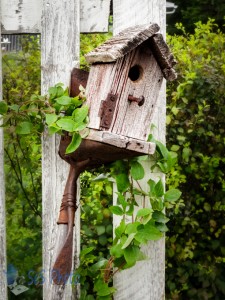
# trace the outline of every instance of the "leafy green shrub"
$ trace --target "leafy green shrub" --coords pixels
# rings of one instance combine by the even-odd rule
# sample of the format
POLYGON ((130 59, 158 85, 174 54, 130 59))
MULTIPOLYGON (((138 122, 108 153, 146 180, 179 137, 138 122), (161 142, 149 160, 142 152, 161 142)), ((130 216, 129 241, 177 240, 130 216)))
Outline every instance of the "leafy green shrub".
POLYGON ((225 2, 218 0, 197 0, 193 1, 183 0, 173 0, 174 4, 178 6, 177 7, 174 13, 167 15, 167 22, 168 26, 167 29, 170 34, 178 33, 179 35, 179 31, 174 24, 181 21, 181 20, 187 31, 193 33, 195 28, 195 23, 199 21, 203 23, 207 23, 208 18, 214 18, 219 27, 224 33, 224 28, 225 2))
POLYGON ((180 186, 185 206, 177 215, 171 215, 170 230, 167 236, 167 277, 166 281, 167 293, 167 299, 225 299, 225 270, 224 266, 225 258, 225 226, 224 222, 225 208, 225 184, 224 175, 225 165, 224 148, 225 126, 225 35, 218 30, 212 19, 207 24, 197 23, 194 34, 186 34, 181 25, 177 26, 183 31, 181 36, 169 36, 168 41, 178 62, 177 69, 179 75, 177 81, 168 85, 167 98, 168 103, 167 116, 167 141, 170 148, 178 154, 178 166, 173 170, 172 174, 168 179, 168 185, 173 187, 180 186))
MULTIPOLYGON (((36 135, 24 136, 17 135, 16 130, 16 121, 14 120, 9 125, 7 129, 4 133, 5 139, 4 146, 5 154, 6 210, 7 234, 7 259, 8 263, 13 264, 18 271, 18 276, 25 276, 21 283, 29 282, 29 271, 38 272, 41 268, 41 238, 42 234, 41 217, 41 141, 40 136, 36 135)), ((8 104, 13 106, 15 110, 31 97, 34 92, 40 93, 40 46, 38 37, 21 38, 22 51, 18 53, 10 53, 3 55, 3 98, 8 104)), ((41 286, 35 285, 30 285, 28 291, 18 296, 17 299, 40 299, 42 290, 41 286)), ((13 294, 9 292, 9 299, 14 299, 13 294)))

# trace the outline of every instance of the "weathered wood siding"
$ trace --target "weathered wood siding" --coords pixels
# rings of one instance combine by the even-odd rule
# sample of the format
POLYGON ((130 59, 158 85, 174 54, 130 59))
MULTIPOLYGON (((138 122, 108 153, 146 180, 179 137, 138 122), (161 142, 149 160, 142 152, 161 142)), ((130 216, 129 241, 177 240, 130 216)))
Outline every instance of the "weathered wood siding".
MULTIPOLYGON (((113 299, 118 300, 125 300, 129 299, 142 300, 163 300, 165 297, 165 244, 164 238, 156 242, 152 242, 143 248, 143 250, 150 259, 146 261, 140 262, 133 268, 117 273, 114 277, 114 285, 118 291, 113 299)), ((145 0, 141 1, 131 0, 114 0, 114 33, 117 33, 126 28, 131 26, 153 22, 159 24, 162 33, 165 34, 166 1, 162 0, 145 0)), ((155 137, 163 142, 165 141, 165 117, 166 113, 165 94, 165 83, 162 84, 152 122, 157 128, 154 133, 155 137)), ((145 167, 147 172, 151 165, 149 161, 145 167)), ((147 182, 142 182, 142 187, 147 187, 147 182)), ((160 172, 159 174, 154 174, 154 177, 161 176, 160 172)), ((118 221, 115 217, 114 223, 115 225, 118 221)))
POLYGON ((125 136, 120 135, 111 133, 110 132, 91 129, 90 128, 90 132, 87 138, 86 139, 94 140, 95 141, 100 142, 118 147, 119 148, 126 148, 126 149, 135 151, 140 153, 151 154, 155 153, 155 143, 148 142, 142 141, 138 139, 129 138, 125 136))
POLYGON ((156 23, 160 26, 161 30, 165 38, 166 24, 166 1, 162 0, 144 0, 140 1, 132 0, 113 0, 113 11, 114 15, 113 22, 113 28, 114 34, 116 34, 127 28, 131 26, 146 24, 150 22, 152 23, 156 23))
MULTIPOLYGON (((1 0, 2 6, 2 25, 3 33, 7 34, 12 33, 41 33, 41 20, 42 6, 47 4, 44 0, 1 0)), ((88 1, 82 0, 80 8, 80 32, 108 32, 108 22, 109 14, 110 0, 90 0, 88 1)), ((78 16, 74 15, 75 19, 78 16)), ((61 1, 65 3, 67 1, 61 1)))
POLYGON ((146 141, 150 129, 149 125, 152 119, 161 86, 162 85, 163 77, 162 73, 156 61, 149 48, 144 43, 136 49, 113 63, 96 64, 91 67, 87 88, 87 103, 90 108, 90 120, 89 127, 95 129, 100 129, 101 116, 100 113, 102 101, 107 98, 108 92, 117 95, 116 106, 109 132, 127 137, 135 138, 141 140, 146 141), (136 65, 140 69, 140 75, 137 80, 133 80, 128 76, 130 69, 136 65), (140 107, 137 102, 128 101, 128 95, 138 98, 144 97, 144 102, 140 107))
MULTIPOLYGON (((59 82, 63 82, 68 87, 70 82, 70 75, 73 68, 79 64, 79 34, 80 30, 79 23, 79 1, 69 0, 65 1, 59 0, 43 0, 42 27, 41 37, 42 41, 42 61, 41 65, 42 71, 42 93, 45 94, 50 87, 59 82)), ((58 156, 58 152, 59 136, 48 136, 46 133, 43 138, 43 154, 42 158, 43 172, 42 171, 43 193, 43 266, 46 278, 43 288, 43 300, 59 300, 63 299, 68 300, 73 298, 71 288, 71 284, 66 285, 66 287, 53 285, 50 277, 53 265, 64 240, 66 235, 67 225, 57 225, 56 223, 58 218, 60 205, 66 181, 68 175, 69 165, 58 156)), ((79 246, 79 212, 77 212, 76 237, 74 255, 78 258, 79 246)))
MULTIPOLYGON (((3 272, 7 270, 6 263, 6 243, 5 212, 5 193, 4 172, 4 153, 3 132, 3 128, 0 127, 0 291, 1 299, 7 300, 7 278, 5 273, 3 272)), ((0 102, 2 99, 2 58, 1 47, 0 50, 0 102)), ((0 21, 1 19, 1 2, 0 4, 0 21)), ((0 29, 0 37, 1 35, 1 27, 0 29)), ((1 121, 0 119, 0 123, 1 125, 1 121)))
POLYGON ((80 5, 80 31, 83 32, 107 32, 108 30, 109 11, 110 7, 110 0, 89 0, 87 1, 81 0, 80 5))

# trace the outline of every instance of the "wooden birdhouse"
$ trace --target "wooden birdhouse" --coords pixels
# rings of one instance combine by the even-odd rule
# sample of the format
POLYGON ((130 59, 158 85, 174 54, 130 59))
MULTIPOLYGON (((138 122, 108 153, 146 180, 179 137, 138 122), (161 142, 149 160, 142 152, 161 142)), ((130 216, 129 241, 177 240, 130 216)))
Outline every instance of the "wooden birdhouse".
POLYGON ((87 97, 87 104, 89 107, 89 123, 90 133, 87 139, 142 153, 151 154, 154 150, 151 143, 147 142, 150 126, 160 89, 164 78, 171 81, 177 77, 173 67, 175 63, 173 56, 170 51, 161 34, 157 34, 159 27, 156 23, 147 25, 137 26, 126 29, 91 52, 86 56, 86 60, 92 64, 88 80, 86 93, 87 97))

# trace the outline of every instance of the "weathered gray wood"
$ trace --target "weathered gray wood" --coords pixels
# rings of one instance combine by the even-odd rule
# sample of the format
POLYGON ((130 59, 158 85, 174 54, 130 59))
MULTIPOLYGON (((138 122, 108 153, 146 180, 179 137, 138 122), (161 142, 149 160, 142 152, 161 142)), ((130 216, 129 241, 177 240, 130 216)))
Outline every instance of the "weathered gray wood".
MULTIPOLYGON (((69 0, 65 1, 57 0, 43 0, 42 29, 41 35, 42 41, 42 93, 45 94, 50 87, 59 82, 63 83, 67 86, 69 86, 71 72, 74 66, 78 66, 79 54, 79 1, 69 0)), ((72 292, 72 286, 69 282, 66 287, 53 285, 50 277, 53 264, 65 238, 67 225, 57 225, 56 223, 58 218, 61 200, 68 173, 68 165, 58 157, 58 151, 59 137, 53 136, 49 137, 46 133, 43 138, 43 157, 42 155, 43 174, 42 178, 43 184, 43 266, 46 276, 43 288, 43 299, 50 300, 66 299, 65 300, 73 299, 72 292)), ((79 247, 79 213, 77 212, 76 216, 78 221, 76 224, 76 228, 75 255, 79 247)))
POLYGON ((128 138, 128 137, 115 134, 114 134, 110 132, 100 131, 91 129, 89 134, 87 138, 88 139, 107 144, 115 146, 119 148, 124 148, 130 150, 136 151, 141 153, 152 154, 155 152, 155 144, 150 142, 145 142, 141 140, 137 139, 128 138))
POLYGON ((35 0, 22 0, 24 1, 16 0, 1 0, 2 6, 2 33, 8 34, 13 33, 40 33, 41 14, 42 0, 39 1, 35 0))
MULTIPOLYGON (((160 241, 149 243, 143 250, 150 259, 139 263, 131 269, 116 273, 114 277, 114 285, 118 290, 114 298, 116 300, 125 300, 129 299, 142 300, 163 300, 165 297, 165 245, 164 239, 158 240, 160 241)), ((117 33, 130 26, 145 24, 149 22, 153 22, 158 23, 165 38, 165 32, 166 26, 165 22, 166 12, 166 1, 162 0, 144 0, 140 1, 132 0, 114 0, 114 33, 117 33)), ((157 102, 157 106, 153 117, 152 122, 157 128, 154 133, 155 137, 165 143, 165 113, 166 109, 165 100, 165 85, 163 82, 157 102)), ((150 169, 151 164, 148 161, 146 169, 150 169)), ((114 227, 118 221, 114 220, 114 227)), ((161 176, 161 174, 154 174, 157 175, 161 176)))
POLYGON ((140 1, 132 0, 113 0, 113 10, 114 14, 113 23, 113 29, 114 35, 129 27, 133 26, 146 24, 151 22, 153 23, 157 23, 165 37, 166 23, 166 1, 162 0, 144 0, 140 1))
MULTIPOLYGON (((6 300, 7 298, 7 278, 5 273, 3 272, 7 270, 6 263, 6 242, 5 211, 5 192, 4 171, 4 154, 3 133, 3 128, 0 127, 0 290, 1 298, 6 300)), ((2 99, 2 58, 1 47, 0 50, 0 102, 2 99)), ((0 4, 0 21, 1 19, 1 2, 0 4)), ((0 37, 1 35, 1 27, 0 29, 0 37)), ((1 118, 0 120, 0 126, 1 124, 1 118)))
POLYGON ((105 62, 112 62, 117 60, 117 59, 122 57, 133 50, 138 46, 155 34, 161 28, 156 24, 144 24, 146 25, 134 26, 124 30, 89 53, 85 56, 86 60, 90 63, 105 62))
POLYGON ((101 101, 106 99, 108 93, 115 95, 117 95, 116 106, 109 132, 123 136, 146 141, 150 128, 149 126, 152 119, 161 86, 163 79, 163 75, 159 66, 149 48, 144 43, 123 57, 119 59, 114 63, 94 64, 91 68, 87 86, 87 103, 90 108, 89 119, 90 117, 89 127, 95 129, 100 129, 101 127, 101 101), (137 80, 131 80, 128 75, 132 66, 138 66, 140 69, 140 78, 137 80), (128 96, 131 95, 138 98, 144 97, 145 101, 141 107, 138 103, 128 101, 128 96))
MULTIPOLYGON (((2 33, 6 34, 27 33, 41 33, 41 16, 42 6, 45 2, 42 0, 1 0, 2 6, 2 33)), ((109 14, 110 0, 82 0, 80 8, 80 32, 108 32, 108 22, 109 14)))
POLYGON ((157 34, 152 37, 151 41, 151 45, 153 53, 161 69, 164 76, 166 80, 172 81, 176 79, 177 75, 173 67, 176 63, 176 59, 175 61, 173 54, 170 51, 164 39, 163 38, 162 34, 157 34))
POLYGON ((81 18, 80 27, 80 31, 83 32, 107 32, 108 30, 108 24, 110 5, 110 0, 81 0, 80 5, 81 10, 80 11, 80 20, 81 18))

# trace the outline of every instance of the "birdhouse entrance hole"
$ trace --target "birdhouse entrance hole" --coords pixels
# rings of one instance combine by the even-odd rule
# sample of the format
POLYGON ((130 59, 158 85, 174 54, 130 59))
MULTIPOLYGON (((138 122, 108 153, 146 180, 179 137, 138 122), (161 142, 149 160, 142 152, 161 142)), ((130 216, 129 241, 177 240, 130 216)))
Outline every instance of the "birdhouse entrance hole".
POLYGON ((129 77, 131 81, 136 81, 141 78, 143 71, 142 67, 138 65, 134 65, 134 66, 130 68, 128 76, 129 77))

